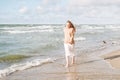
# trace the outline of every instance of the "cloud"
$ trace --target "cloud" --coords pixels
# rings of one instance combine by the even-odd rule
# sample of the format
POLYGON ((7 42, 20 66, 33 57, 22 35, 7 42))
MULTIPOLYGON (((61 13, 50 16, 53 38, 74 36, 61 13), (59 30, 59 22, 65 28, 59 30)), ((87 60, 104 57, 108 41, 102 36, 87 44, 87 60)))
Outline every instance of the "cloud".
POLYGON ((38 5, 36 9, 38 13, 44 13, 45 9, 42 8, 44 7, 39 6, 38 5))
POLYGON ((120 5, 120 0, 70 0, 69 3, 70 5, 81 6, 99 6, 99 5, 103 6, 116 5, 120 5))
MULTIPOLYGON (((23 22, 29 21, 34 22, 54 23, 59 22, 57 23, 61 22, 61 23, 69 19, 76 23, 78 20, 78 24, 80 22, 87 23, 87 22, 89 23, 94 22, 92 23, 99 22, 97 23, 102 22, 119 22, 120 18, 120 0, 35 0, 37 1, 31 0, 31 2, 28 0, 21 0, 23 1, 19 4, 20 5, 16 4, 12 7, 15 7, 16 9, 16 11, 10 12, 6 14, 2 14, 8 17, 10 16, 11 21, 13 18, 13 17, 19 18, 21 19, 19 20, 24 20, 23 22), (14 12, 19 12, 19 14, 14 12), (20 8, 18 7, 21 6, 20 8)), ((6 9, 1 9, 4 11, 8 12, 8 10, 6 9)), ((7 20, 5 17, 1 17, 2 19, 6 19, 7 20)), ((15 18, 14 19, 13 21, 17 21, 16 20, 15 18)), ((9 8, 12 9, 14 8, 9 8)))
POLYGON ((77 16, 87 18, 85 17, 90 18, 118 18, 119 15, 120 17, 120 8, 119 10, 120 6, 117 5, 120 4, 120 0, 98 0, 100 1, 96 0, 78 0, 80 1, 76 0, 70 0, 69 4, 68 2, 69 6, 68 4, 69 7, 67 7, 67 12, 72 15, 76 15, 77 16))
MULTIPOLYGON (((120 12, 119 8, 120 0, 98 0, 100 1, 96 0, 66 0, 68 1, 60 0, 62 1, 58 0, 42 0, 41 4, 38 5, 36 9, 39 13, 39 17, 40 19, 42 15, 43 16, 47 18, 47 19, 54 19, 59 21, 60 18, 61 21, 65 20, 70 19, 74 21, 81 21, 83 20, 89 22, 93 21, 94 22, 98 21, 100 22, 102 20, 106 20, 107 23, 107 20, 111 20, 112 22, 112 19, 115 23, 115 20, 120 19, 119 16, 120 16, 120 12)), ((51 21, 53 20, 49 20, 51 21)))
POLYGON ((39 14, 44 14, 42 15, 48 14, 46 15, 51 14, 55 14, 53 15, 62 14, 64 11, 65 13, 65 11, 64 7, 58 5, 50 6, 49 5, 45 6, 38 5, 36 8, 36 12, 39 14))
POLYGON ((20 8, 19 11, 21 14, 24 14, 28 12, 28 11, 27 7, 23 6, 25 7, 20 8))
POLYGON ((42 4, 46 5, 50 4, 48 5, 55 5, 60 3, 62 1, 60 0, 42 0, 42 4))

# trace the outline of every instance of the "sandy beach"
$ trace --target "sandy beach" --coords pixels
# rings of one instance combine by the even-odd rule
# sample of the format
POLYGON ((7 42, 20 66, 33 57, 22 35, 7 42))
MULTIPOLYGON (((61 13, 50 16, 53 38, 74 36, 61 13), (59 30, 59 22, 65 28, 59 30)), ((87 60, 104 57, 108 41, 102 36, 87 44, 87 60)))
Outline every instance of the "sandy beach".
POLYGON ((120 69, 120 49, 119 51, 115 51, 108 54, 101 56, 110 63, 114 68, 119 69, 120 69))
POLYGON ((0 58, 0 80, 120 80, 120 0, 0 0, 0 58), (71 56, 71 59, 70 59, 66 56, 71 56), (69 64, 74 63, 75 60, 75 64, 69 64))
MULTIPOLYGON (((112 66, 117 66, 113 64, 112 63, 117 61, 117 63, 120 58, 117 57, 114 57, 115 56, 118 55, 118 53, 120 53, 120 51, 117 51, 117 52, 113 52, 104 56, 104 58, 103 57, 102 58, 97 56, 91 56, 91 55, 89 55, 88 53, 84 53, 78 56, 76 60, 76 64, 72 65, 69 68, 66 68, 64 67, 65 66, 64 64, 65 64, 65 59, 64 58, 61 58, 62 59, 56 60, 55 62, 52 63, 47 63, 41 66, 33 67, 29 69, 27 69, 22 71, 18 71, 18 72, 16 72, 4 78, 2 78, 2 80, 120 80, 120 70, 118 70, 114 68, 112 66), (112 64, 112 66, 109 63, 110 62, 112 64), (109 59, 112 59, 112 60, 109 60, 109 59), (107 61, 109 61, 108 63, 107 61), (115 58, 113 59, 113 58, 115 58), (108 60, 106 61, 106 60, 108 60), (112 60, 114 60, 112 61, 112 60), (110 57, 109 56, 110 56, 110 57), (112 56, 113 56, 113 57, 112 56)), ((118 64, 117 67, 118 67, 118 64)))

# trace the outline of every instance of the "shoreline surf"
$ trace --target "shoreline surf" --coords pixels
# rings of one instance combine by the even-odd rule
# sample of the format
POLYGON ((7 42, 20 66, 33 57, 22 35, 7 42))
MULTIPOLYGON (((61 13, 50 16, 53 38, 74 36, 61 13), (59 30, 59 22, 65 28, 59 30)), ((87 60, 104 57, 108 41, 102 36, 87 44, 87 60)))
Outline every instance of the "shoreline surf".
MULTIPOLYGON (((33 56, 29 58, 25 58, 25 60, 20 60, 21 64, 20 62, 21 65, 25 64, 26 66, 28 65, 27 62, 30 63, 33 61, 35 60, 37 63, 36 59, 45 59, 46 60, 47 58, 54 59, 52 58, 58 59, 64 56, 63 36, 63 32, 62 32, 65 25, 61 24, 62 25, 53 25, 46 24, 42 25, 0 25, 0 57, 9 55, 13 55, 18 54, 16 55, 31 56, 31 55, 33 56), (40 55, 44 55, 45 56, 40 56, 40 55), (31 62, 29 62, 30 60, 31 62)), ((102 60, 97 58, 100 58, 95 56, 100 56, 103 54, 105 54, 112 51, 112 50, 116 50, 115 46, 116 47, 120 45, 120 32, 119 34, 120 29, 119 25, 91 25, 87 24, 89 25, 76 25, 77 33, 76 31, 75 38, 75 42, 76 51, 78 56, 82 56, 82 60, 78 61, 85 65, 84 61, 88 60, 89 61, 85 63, 89 63, 89 62, 90 58, 94 62, 93 58, 94 59, 102 60), (102 42, 105 41, 106 41, 106 43, 102 42), (106 50, 107 49, 109 50, 106 50), (104 51, 105 50, 107 51, 104 51), (81 62, 82 61, 84 62, 81 62)), ((5 65, 5 70, 8 70, 8 74, 9 72, 8 68, 9 68, 15 64, 17 64, 19 67, 19 63, 10 63, 8 67, 8 65, 5 65)), ((58 62, 56 61, 52 63, 55 64, 58 62)), ((1 64, 1 66, 4 66, 4 64, 1 64)), ((83 68, 82 67, 81 64, 79 67, 83 68)), ((90 71, 92 67, 94 68, 94 66, 93 66, 90 68, 90 71)), ((98 68, 105 67, 103 66, 102 66, 98 68)), ((17 70, 12 69, 14 71, 16 71, 17 70)), ((13 72, 13 74, 16 74, 16 72, 15 73, 13 72)), ((102 63, 100 62, 100 64, 104 64, 102 63)), ((24 69, 23 72, 26 71, 24 69)), ((18 72, 22 72, 22 71, 18 71, 18 72)), ((63 63, 59 63, 62 64, 63 66, 63 63)), ((93 64, 90 63, 92 66, 93 64)), ((40 67, 44 68, 41 66, 40 66, 40 67)), ((103 62, 105 63, 104 60, 103 62)), ((39 64, 39 60, 38 61, 39 64)), ((5 63, 4 61, 3 63, 5 63)), ((46 65, 48 65, 47 63, 46 65)), ((59 65, 58 63, 57 65, 59 65)), ((99 65, 98 63, 97 65, 99 65)), ((107 65, 106 63, 105 65, 107 65)), ((53 70, 52 68, 51 70, 53 70)), ((79 70, 81 70, 80 68, 79 70)), ((94 70, 93 68, 92 70, 94 70)), ((12 72, 11 70, 10 71, 12 72)))

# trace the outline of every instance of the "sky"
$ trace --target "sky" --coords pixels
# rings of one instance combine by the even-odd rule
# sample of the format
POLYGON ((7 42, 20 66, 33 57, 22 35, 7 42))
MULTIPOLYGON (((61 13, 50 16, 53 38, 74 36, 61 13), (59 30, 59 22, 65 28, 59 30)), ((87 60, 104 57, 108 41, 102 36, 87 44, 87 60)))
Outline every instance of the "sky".
POLYGON ((120 0, 0 0, 0 24, 62 24, 66 23, 67 20, 71 20, 73 23, 78 24, 119 24, 120 22, 120 0))

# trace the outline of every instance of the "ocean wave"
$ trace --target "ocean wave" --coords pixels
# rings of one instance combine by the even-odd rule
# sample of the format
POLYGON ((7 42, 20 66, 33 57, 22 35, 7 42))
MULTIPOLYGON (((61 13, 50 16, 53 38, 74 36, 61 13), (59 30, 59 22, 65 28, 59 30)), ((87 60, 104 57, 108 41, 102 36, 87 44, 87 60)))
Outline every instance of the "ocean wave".
POLYGON ((18 54, 14 55, 16 54, 12 55, 8 55, 1 57, 0 58, 0 62, 9 62, 14 61, 21 60, 25 58, 29 58, 31 56, 20 55, 16 55, 18 54))
POLYGON ((13 26, 1 27, 0 28, 0 33, 7 33, 5 32, 13 34, 17 34, 20 33, 18 34, 22 33, 26 33, 39 32, 53 32, 55 30, 61 29, 62 26, 58 25, 60 26, 48 25, 41 25, 33 26, 35 25, 31 26, 19 26, 18 24, 18 27, 13 27, 15 26, 11 27, 13 26))
POLYGON ((100 26, 90 25, 83 25, 82 24, 81 29, 104 29, 104 26, 100 26))
POLYGON ((108 25, 110 26, 105 26, 106 29, 120 29, 120 26, 108 25))
POLYGON ((95 30, 93 29, 97 30, 99 30, 103 29, 101 30, 106 29, 120 29, 120 25, 84 25, 80 26, 82 28, 80 29, 84 29, 95 30))
POLYGON ((7 26, 9 27, 1 27, 0 29, 3 30, 35 30, 33 29, 37 30, 36 29, 42 30, 47 29, 52 29, 61 28, 63 26, 58 26, 46 25, 41 25, 37 26, 24 26, 12 27, 7 26))
POLYGON ((2 31, 4 32, 14 34, 27 33, 40 32, 54 32, 54 30, 52 29, 48 29, 46 30, 29 30, 23 31, 19 30, 9 31, 11 30, 7 31, 2 31))
POLYGON ((74 39, 77 41, 82 41, 87 39, 84 37, 78 37, 74 39))
POLYGON ((16 64, 12 65, 9 67, 2 70, 0 70, 0 78, 4 77, 11 74, 12 73, 17 72, 15 71, 20 71, 33 67, 42 65, 47 63, 51 63, 55 61, 56 60, 50 59, 52 58, 48 58, 46 59, 36 59, 31 61, 25 62, 27 63, 16 64))

